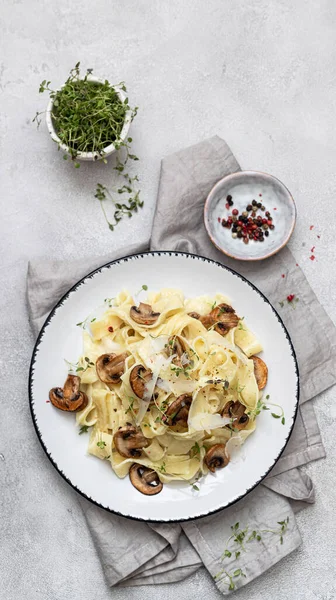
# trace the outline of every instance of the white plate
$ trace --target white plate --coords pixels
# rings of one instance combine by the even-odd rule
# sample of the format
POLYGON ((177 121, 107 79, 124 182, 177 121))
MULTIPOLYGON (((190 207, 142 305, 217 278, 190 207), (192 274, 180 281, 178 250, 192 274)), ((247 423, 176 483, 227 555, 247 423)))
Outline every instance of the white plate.
POLYGON ((55 467, 71 486, 84 496, 101 507, 124 516, 147 521, 180 521, 204 516, 224 508, 242 498, 261 481, 275 464, 287 443, 293 427, 298 404, 299 392, 298 369, 294 350, 287 332, 280 318, 268 301, 253 285, 236 273, 216 262, 190 254, 167 252, 153 252, 126 257, 104 266, 90 274, 79 282, 63 297, 50 314, 41 331, 32 356, 29 387, 31 411, 37 434, 46 453, 55 467), (244 458, 206 477, 198 493, 187 483, 165 484, 161 493, 150 498, 139 493, 131 484, 128 477, 120 481, 107 463, 87 454, 88 434, 79 435, 74 416, 54 409, 47 401, 49 389, 64 382, 67 372, 63 358, 76 361, 81 351, 82 331, 76 324, 84 318, 107 297, 113 297, 124 287, 135 293, 145 284, 151 290, 158 290, 163 287, 181 288, 187 297, 221 292, 230 297, 235 308, 263 343, 265 360, 269 369, 269 379, 266 390, 273 402, 281 405, 285 412, 285 425, 271 416, 270 411, 262 411, 258 418, 256 431, 247 440, 243 447, 244 458))

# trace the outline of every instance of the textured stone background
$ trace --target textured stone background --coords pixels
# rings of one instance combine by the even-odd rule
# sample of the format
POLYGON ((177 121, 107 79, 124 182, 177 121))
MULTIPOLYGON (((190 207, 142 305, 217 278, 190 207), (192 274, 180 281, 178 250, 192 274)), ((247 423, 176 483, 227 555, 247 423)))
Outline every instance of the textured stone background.
MULTIPOLYGON (((70 1, 2 0, 1 85, 2 94, 1 129, 1 164, 2 182, 0 296, 2 326, 1 375, 0 463, 1 493, 0 597, 6 600, 68 600, 147 599, 153 588, 107 589, 95 551, 71 490, 51 466, 40 447, 31 425, 27 397, 27 376, 33 341, 27 322, 25 303, 25 278, 28 258, 50 256, 66 260, 81 256, 104 253, 131 239, 145 240, 151 226, 161 157, 216 133, 227 140, 243 168, 254 168, 275 174, 287 184, 298 203, 299 219, 290 247, 330 316, 336 320, 334 201, 336 152, 335 137, 336 115, 336 3, 332 0, 243 0, 239 2, 231 0, 122 0, 70 1), (142 159, 138 164, 145 209, 135 218, 120 225, 114 234, 107 229, 93 194, 96 181, 110 182, 110 170, 102 165, 86 165, 77 170, 64 161, 49 138, 44 124, 38 133, 30 121, 36 110, 45 108, 46 98, 37 94, 39 82, 46 78, 59 85, 77 60, 114 82, 126 80, 131 100, 141 108, 132 130, 135 151, 142 159), (309 261, 311 246, 316 245, 316 262, 309 261)), ((306 600, 330 600, 336 597, 336 585, 333 574, 336 559, 334 510, 336 505, 335 440, 336 407, 332 390, 317 399, 316 408, 329 458, 306 468, 316 483, 316 504, 297 515, 303 539, 302 548, 236 595, 239 600, 267 598, 306 600)), ((221 597, 207 573, 201 569, 193 579, 154 590, 156 599, 165 600, 176 594, 182 599, 221 597)))

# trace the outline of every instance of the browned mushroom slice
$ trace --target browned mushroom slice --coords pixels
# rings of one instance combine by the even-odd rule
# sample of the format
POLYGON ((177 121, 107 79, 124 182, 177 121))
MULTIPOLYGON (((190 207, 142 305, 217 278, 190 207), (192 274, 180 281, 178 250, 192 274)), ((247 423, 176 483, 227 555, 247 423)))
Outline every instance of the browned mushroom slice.
POLYGON ((132 484, 137 490, 146 495, 155 495, 161 492, 163 487, 163 483, 160 480, 156 472, 151 469, 139 464, 134 463, 130 469, 129 474, 130 480, 132 484))
POLYGON ((255 356, 251 356, 252 361, 253 359, 254 365, 254 372, 259 390, 261 390, 266 386, 268 377, 268 368, 264 361, 259 357, 254 355, 255 356))
POLYGON ((99 356, 96 362, 96 368, 97 374, 100 380, 104 383, 109 384, 113 384, 120 383, 121 379, 125 369, 125 361, 128 355, 127 353, 123 353, 118 355, 111 353, 99 356))
POLYGON ((184 427, 188 427, 188 416, 190 407, 192 402, 192 396, 186 393, 179 396, 176 400, 171 403, 166 412, 163 419, 166 424, 170 426, 180 425, 184 427))
POLYGON ((176 365, 182 366, 181 359, 184 354, 187 360, 188 358, 186 352, 186 347, 184 341, 177 335, 173 335, 168 338, 168 342, 165 347, 165 352, 168 357, 173 355, 177 355, 173 358, 172 362, 176 365))
POLYGON ((151 370, 147 369, 142 365, 137 365, 133 367, 133 368, 130 374, 130 385, 135 395, 139 398, 143 398, 145 392, 145 388, 146 384, 151 380, 152 374, 151 370))
POLYGON ((206 329, 208 329, 216 323, 215 319, 210 315, 212 314, 205 315, 201 315, 195 312, 190 312, 192 313, 188 313, 191 317, 200 321, 206 329))
POLYGON ((239 318, 236 314, 232 306, 224 303, 221 303, 210 312, 210 316, 217 324, 215 329, 222 335, 226 335, 229 330, 236 327, 239 322, 239 318))
POLYGON ((154 312, 151 306, 145 303, 140 303, 138 307, 132 306, 130 310, 130 317, 137 323, 141 325, 152 325, 156 322, 160 315, 160 312, 154 312))
POLYGON ((211 472, 215 472, 216 469, 226 467, 230 460, 225 451, 225 444, 216 444, 209 448, 206 453, 204 458, 204 462, 208 468, 211 472))
POLYGON ((64 411, 75 412, 79 411, 85 408, 88 403, 88 399, 85 393, 80 391, 80 384, 81 380, 79 376, 69 374, 64 384, 63 388, 58 387, 50 389, 49 398, 52 404, 57 408, 64 411))
POLYGON ((140 429, 138 429, 131 425, 127 425, 122 427, 114 434, 113 439, 115 447, 119 454, 127 458, 137 458, 141 456, 142 452, 142 448, 145 448, 149 446, 149 440, 144 437, 140 429))
POLYGON ((238 401, 230 401, 226 403, 221 414, 225 417, 232 419, 232 423, 226 426, 228 427, 232 427, 235 429, 241 430, 245 428, 249 422, 249 418, 245 411, 245 406, 238 401))

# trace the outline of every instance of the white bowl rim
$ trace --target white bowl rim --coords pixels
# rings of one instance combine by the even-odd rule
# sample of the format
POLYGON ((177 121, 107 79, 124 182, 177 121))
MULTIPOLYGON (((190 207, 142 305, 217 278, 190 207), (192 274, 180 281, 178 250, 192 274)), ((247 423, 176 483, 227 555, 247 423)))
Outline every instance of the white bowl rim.
MULTIPOLYGON (((52 139, 56 142, 61 149, 68 154, 71 154, 69 147, 62 143, 54 127, 51 116, 54 102, 54 97, 49 100, 46 112, 46 121, 47 127, 52 139)), ((110 155, 116 151, 117 149, 114 144, 110 144, 103 149, 103 153, 102 155, 97 152, 78 152, 76 159, 81 160, 93 161, 101 159, 110 155)), ((126 140, 132 119, 132 111, 130 110, 126 112, 123 128, 120 135, 121 142, 126 140)), ((115 90, 122 102, 124 102, 127 97, 125 93, 119 85, 111 85, 115 90)), ((88 75, 88 82, 105 84, 106 79, 104 79, 88 75)), ((61 90, 63 86, 61 88, 57 89, 55 93, 61 90)))
POLYGON ((284 451, 289 441, 297 418, 300 396, 300 379, 298 363, 294 347, 288 331, 279 314, 268 299, 255 285, 242 275, 233 269, 215 260, 197 254, 175 251, 147 251, 128 255, 108 262, 95 269, 76 282, 57 302, 45 321, 38 335, 33 351, 29 370, 28 387, 28 394, 30 410, 33 423, 37 436, 46 455, 59 474, 74 490, 93 504, 105 510, 109 513, 121 516, 127 519, 144 522, 163 523, 174 523, 191 521, 218 513, 235 504, 240 500, 244 498, 258 486, 268 475, 277 463, 284 451), (226 505, 195 516, 183 518, 165 520, 139 517, 124 514, 104 505, 90 497, 68 478, 59 467, 49 452, 39 428, 34 410, 33 382, 34 376, 34 367, 39 346, 41 342, 46 328, 54 315, 71 293, 75 292, 87 279, 91 279, 95 274, 115 264, 129 259, 138 258, 147 255, 158 256, 163 255, 184 256, 188 258, 195 258, 212 263, 232 273, 251 287, 271 308, 275 316, 281 325, 290 347, 294 363, 296 378, 296 389, 295 408, 291 426, 280 451, 269 468, 257 481, 238 497, 226 505))
POLYGON ((294 230, 297 217, 297 211, 296 204, 292 195, 288 188, 280 179, 273 175, 262 171, 250 170, 240 170, 233 173, 231 173, 220 179, 211 189, 206 199, 204 207, 204 222, 205 228, 210 239, 216 248, 225 255, 236 260, 244 261, 252 261, 254 262, 267 259, 280 251, 284 247, 286 246, 294 230), (210 230, 207 217, 209 210, 209 206, 214 194, 223 183, 229 180, 239 179, 243 175, 259 175, 276 181, 285 190, 288 197, 293 202, 294 214, 290 229, 283 243, 272 251, 262 256, 256 257, 249 257, 243 258, 229 253, 221 246, 217 244, 210 230))

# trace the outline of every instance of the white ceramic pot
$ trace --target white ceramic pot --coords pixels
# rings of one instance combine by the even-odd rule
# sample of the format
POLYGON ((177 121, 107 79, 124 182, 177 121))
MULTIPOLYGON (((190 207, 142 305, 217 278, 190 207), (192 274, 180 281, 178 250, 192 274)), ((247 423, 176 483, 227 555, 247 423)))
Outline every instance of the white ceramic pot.
MULTIPOLYGON (((71 155, 69 148, 64 144, 61 141, 56 132, 52 119, 52 112, 54 101, 53 97, 49 102, 46 113, 46 123, 51 137, 65 153, 71 155)), ((100 160, 109 156, 114 153, 117 149, 113 143, 105 147, 102 155, 97 152, 79 152, 75 160, 90 161, 100 160)), ((119 140, 124 142, 127 137, 131 121, 132 114, 130 110, 126 114, 124 123, 119 140)), ((123 90, 117 86, 113 86, 121 101, 124 102, 127 97, 123 90)), ((89 76, 87 80, 93 83, 91 84, 102 83, 106 81, 93 76, 89 76)))

